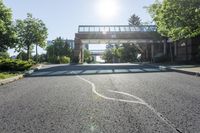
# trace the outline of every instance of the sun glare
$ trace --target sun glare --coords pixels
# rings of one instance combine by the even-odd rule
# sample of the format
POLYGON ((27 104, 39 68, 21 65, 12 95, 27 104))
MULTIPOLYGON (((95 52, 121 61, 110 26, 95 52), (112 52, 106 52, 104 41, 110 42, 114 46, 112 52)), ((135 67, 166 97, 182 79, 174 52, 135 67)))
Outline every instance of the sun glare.
POLYGON ((112 19, 117 15, 118 11, 119 7, 118 9, 118 5, 117 1, 119 0, 99 0, 97 7, 97 9, 96 9, 98 13, 101 18, 101 19, 106 20, 112 19))

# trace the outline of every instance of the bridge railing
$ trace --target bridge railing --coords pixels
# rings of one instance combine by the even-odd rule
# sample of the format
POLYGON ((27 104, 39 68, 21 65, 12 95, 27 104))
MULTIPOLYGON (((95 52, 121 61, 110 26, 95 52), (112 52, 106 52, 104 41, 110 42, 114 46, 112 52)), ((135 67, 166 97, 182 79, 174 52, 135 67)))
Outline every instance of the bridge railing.
POLYGON ((155 25, 145 25, 137 26, 121 25, 80 25, 78 28, 78 32, 81 33, 92 33, 90 32, 95 33, 93 32, 97 33, 101 33, 116 32, 148 32, 153 31, 151 32, 157 31, 157 29, 155 25))

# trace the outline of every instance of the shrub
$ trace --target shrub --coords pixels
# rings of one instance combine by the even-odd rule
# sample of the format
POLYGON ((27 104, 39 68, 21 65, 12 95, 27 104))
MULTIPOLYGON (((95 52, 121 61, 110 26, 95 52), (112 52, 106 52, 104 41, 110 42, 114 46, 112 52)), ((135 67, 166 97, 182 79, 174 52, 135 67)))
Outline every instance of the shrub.
POLYGON ((35 65, 35 62, 31 60, 27 61, 23 61, 18 59, 14 60, 16 59, 5 59, 1 58, 0 61, 0 70, 5 71, 23 71, 29 69, 34 63, 35 65))
POLYGON ((153 59, 155 63, 161 63, 169 61, 169 58, 165 55, 162 53, 157 53, 159 54, 155 55, 153 59))
POLYGON ((3 58, 9 58, 9 53, 5 52, 0 52, 0 57, 3 58))
POLYGON ((72 60, 73 63, 79 63, 79 58, 77 57, 73 57, 72 60))
POLYGON ((23 51, 21 52, 17 55, 17 59, 24 60, 24 61, 27 60, 27 53, 23 51))
POLYGON ((56 56, 52 56, 54 57, 48 57, 47 61, 50 63, 53 63, 58 64, 59 63, 56 56))
POLYGON ((38 61, 41 62, 46 62, 47 60, 47 55, 45 54, 41 54, 40 56, 39 54, 38 61))
POLYGON ((66 56, 60 56, 62 57, 58 56, 53 56, 55 57, 50 57, 48 58, 48 62, 58 64, 63 64, 70 63, 70 58, 66 56))
POLYGON ((60 64, 65 64, 70 63, 70 58, 65 56, 61 56, 59 60, 60 62, 60 64))

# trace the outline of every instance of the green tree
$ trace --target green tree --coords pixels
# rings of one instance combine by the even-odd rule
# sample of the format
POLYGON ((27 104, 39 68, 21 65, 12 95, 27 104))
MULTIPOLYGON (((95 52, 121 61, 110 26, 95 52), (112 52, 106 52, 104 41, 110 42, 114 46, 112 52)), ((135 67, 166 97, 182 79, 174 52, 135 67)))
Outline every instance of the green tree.
MULTIPOLYGON (((31 47, 33 47, 33 45, 36 45, 36 49, 38 44, 39 46, 44 47, 45 47, 46 44, 45 41, 47 37, 48 33, 47 34, 47 29, 42 21, 42 20, 34 18, 33 17, 29 12, 27 15, 27 18, 23 20, 17 20, 16 23, 16 29, 18 36, 18 47, 16 49, 17 51, 21 51, 21 49, 23 49, 27 50, 27 59, 30 59, 31 47)), ((37 52, 37 50, 35 51, 37 52)), ((37 55, 37 53, 35 54, 37 55)))
POLYGON ((47 55, 46 54, 43 54, 39 55, 39 59, 38 57, 39 61, 40 62, 47 62, 47 55))
POLYGON ((113 59, 114 62, 116 63, 123 62, 122 57, 122 55, 124 48, 118 44, 115 44, 112 49, 113 59))
POLYGON ((158 32, 162 34, 164 36, 171 38, 175 41, 176 40, 185 39, 193 37, 200 35, 200 7, 199 9, 200 1, 198 0, 163 0, 161 3, 157 0, 156 2, 148 7, 148 10, 156 24, 158 28, 158 32))
POLYGON ((138 50, 136 48, 133 44, 123 44, 123 50, 121 51, 122 53, 122 57, 121 57, 124 63, 125 62, 133 62, 137 61, 138 50))
POLYGON ((0 58, 9 58, 10 56, 8 52, 0 52, 0 58))
POLYGON ((13 48, 15 46, 16 38, 17 40, 16 35, 12 21, 12 13, 11 9, 8 8, 4 5, 3 0, 0 0, 0 52, 4 52, 9 48, 13 48))
POLYGON ((102 58, 104 59, 106 63, 113 63, 113 56, 114 58, 112 49, 106 49, 103 54, 102 58))
POLYGON ((67 43, 67 41, 66 41, 60 37, 59 37, 54 40, 52 45, 48 46, 46 50, 47 50, 47 57, 49 62, 54 63, 58 63, 61 61, 59 61, 61 57, 66 56, 71 58, 72 54, 72 51, 67 43))
POLYGON ((140 17, 134 14, 132 15, 131 16, 128 21, 129 23, 129 25, 133 26, 137 26, 141 25, 141 21, 140 17))
POLYGON ((88 49, 84 49, 84 62, 91 63, 92 61, 92 57, 90 51, 88 49))
POLYGON ((106 63, 113 63, 114 55, 114 46, 112 44, 108 44, 106 47, 106 49, 103 54, 102 58, 104 59, 106 63))
POLYGON ((22 51, 17 55, 17 59, 24 60, 28 59, 27 58, 27 53, 23 51, 22 51))
POLYGON ((47 30, 48 30, 42 20, 37 19, 37 24, 38 24, 37 28, 38 28, 36 31, 36 42, 38 43, 35 43, 36 47, 36 61, 38 61, 38 48, 37 50, 38 46, 42 48, 45 48, 46 46, 46 41, 48 34, 47 30))
POLYGON ((109 45, 107 46, 105 51, 102 57, 107 63, 120 62, 133 62, 137 61, 138 50, 137 49, 133 44, 125 44, 121 45, 109 45))

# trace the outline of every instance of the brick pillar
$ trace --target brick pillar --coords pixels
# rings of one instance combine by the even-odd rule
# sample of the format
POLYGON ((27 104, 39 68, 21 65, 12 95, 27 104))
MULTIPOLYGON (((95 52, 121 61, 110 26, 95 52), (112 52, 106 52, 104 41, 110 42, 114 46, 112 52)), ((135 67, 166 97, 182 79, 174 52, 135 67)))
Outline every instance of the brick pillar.
POLYGON ((84 48, 82 43, 81 48, 80 60, 79 63, 84 63, 84 48))
POLYGON ((82 48, 83 50, 82 45, 82 43, 80 39, 76 38, 75 37, 75 42, 74 55, 74 59, 75 59, 77 63, 83 63, 83 53, 82 48))

